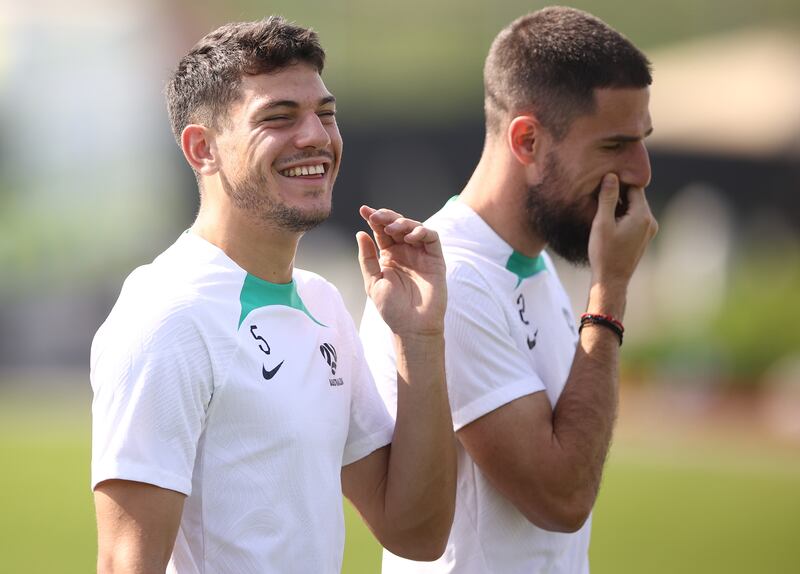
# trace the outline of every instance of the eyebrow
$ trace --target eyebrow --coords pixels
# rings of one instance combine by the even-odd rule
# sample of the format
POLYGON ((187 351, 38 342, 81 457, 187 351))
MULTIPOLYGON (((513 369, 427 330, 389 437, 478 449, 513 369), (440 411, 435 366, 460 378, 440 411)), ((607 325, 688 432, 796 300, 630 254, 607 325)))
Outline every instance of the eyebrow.
POLYGON ((613 135, 605 138, 601 141, 614 142, 625 143, 632 142, 636 142, 641 140, 649 136, 653 133, 653 129, 651 126, 645 133, 642 137, 619 134, 613 135))
MULTIPOLYGON (((284 107, 282 108, 298 109, 302 106, 296 101, 292 100, 279 100, 271 101, 267 100, 264 104, 258 106, 254 111, 254 113, 259 113, 273 109, 284 107)), ((329 95, 320 99, 317 105, 318 107, 330 104, 335 103, 336 99, 333 95, 329 95)))

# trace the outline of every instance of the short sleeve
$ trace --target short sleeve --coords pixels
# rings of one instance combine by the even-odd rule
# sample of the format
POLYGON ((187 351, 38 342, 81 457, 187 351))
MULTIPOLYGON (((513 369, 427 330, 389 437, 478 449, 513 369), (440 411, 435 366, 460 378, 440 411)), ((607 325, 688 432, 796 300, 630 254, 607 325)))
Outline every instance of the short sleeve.
MULTIPOLYGON (((448 270, 448 303, 445 318, 446 377, 454 427, 456 431, 478 418, 520 397, 544 390, 545 386, 515 344, 502 309, 494 297, 486 281, 471 267, 462 264, 453 266, 448 270)), ((360 329, 360 333, 369 364, 376 379, 380 394, 390 413, 396 413, 396 362, 390 331, 370 301, 367 301, 360 329)))
POLYGON ((92 350, 91 382, 94 393, 92 408, 93 421, 92 438, 92 489, 106 479, 122 479, 148 483, 189 495, 198 443, 212 393, 213 379, 209 353, 199 330, 186 310, 154 319, 116 309, 96 335, 92 350))
POLYGON ((375 382, 380 396, 391 416, 396 420, 397 404, 397 380, 396 359, 394 347, 393 334, 380 315, 371 299, 367 298, 359 330, 359 335, 363 346, 365 358, 375 382))
POLYGON ((347 319, 347 334, 351 342, 353 369, 353 383, 352 387, 349 430, 343 457, 343 466, 354 462, 366 456, 379 448, 391 443, 394 430, 394 423, 378 393, 374 380, 364 356, 364 351, 352 320, 348 314, 347 319))
POLYGON ((499 303, 494 297, 486 280, 470 265, 456 265, 448 275, 448 306, 445 319, 446 349, 446 369, 454 428, 458 430, 478 418, 522 396, 545 390, 545 385, 536 374, 512 338, 506 317, 499 303))

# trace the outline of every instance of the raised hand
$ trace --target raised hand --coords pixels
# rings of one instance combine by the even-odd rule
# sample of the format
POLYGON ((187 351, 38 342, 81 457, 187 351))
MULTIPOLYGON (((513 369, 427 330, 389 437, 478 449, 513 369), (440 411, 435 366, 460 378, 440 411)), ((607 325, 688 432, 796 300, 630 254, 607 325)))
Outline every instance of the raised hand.
POLYGON ((598 200, 598 209, 592 225, 588 251, 593 284, 603 284, 625 289, 647 246, 658 230, 658 225, 650 210, 643 188, 630 187, 628 191, 628 211, 617 219, 615 212, 619 197, 619 180, 615 174, 607 174, 603 180, 598 200))
POLYGON ((359 211, 373 232, 374 240, 365 232, 358 232, 359 260, 366 292, 389 327, 397 335, 438 335, 443 332, 446 297, 445 265, 440 241, 436 232, 423 226, 420 222, 405 218, 392 210, 384 209, 377 210, 363 205, 359 211))

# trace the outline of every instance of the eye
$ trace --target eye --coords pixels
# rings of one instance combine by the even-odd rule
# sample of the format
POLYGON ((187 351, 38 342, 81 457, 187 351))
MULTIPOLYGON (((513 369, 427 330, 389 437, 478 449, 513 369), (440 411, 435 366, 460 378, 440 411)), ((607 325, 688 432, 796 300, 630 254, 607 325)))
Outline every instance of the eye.
POLYGON ((323 124, 333 124, 336 120, 336 110, 322 110, 317 112, 317 116, 323 124))
POLYGON ((621 150, 623 146, 623 142, 614 142, 612 143, 604 144, 602 147, 603 150, 610 151, 617 151, 621 150))

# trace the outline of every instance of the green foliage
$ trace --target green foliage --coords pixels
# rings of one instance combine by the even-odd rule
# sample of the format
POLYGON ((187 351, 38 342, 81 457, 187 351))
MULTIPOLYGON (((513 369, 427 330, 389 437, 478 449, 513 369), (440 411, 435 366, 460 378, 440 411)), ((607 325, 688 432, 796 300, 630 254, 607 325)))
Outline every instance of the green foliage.
POLYGON ((623 355, 625 369, 636 378, 651 378, 656 374, 669 381, 705 379, 709 382, 738 385, 757 385, 766 371, 783 357, 800 352, 800 330, 794 327, 800 324, 800 306, 796 303, 800 291, 800 247, 786 247, 780 249, 756 248, 742 256, 732 272, 724 302, 717 314, 708 325, 693 333, 668 328, 660 330, 655 338, 629 346, 623 355))
POLYGON ((781 357, 800 352, 800 310, 797 299, 800 294, 800 249, 782 249, 777 252, 764 249, 747 257, 744 264, 737 268, 732 279, 725 307, 711 326, 709 335, 724 350, 729 373, 742 377, 751 378, 760 376, 781 357))

